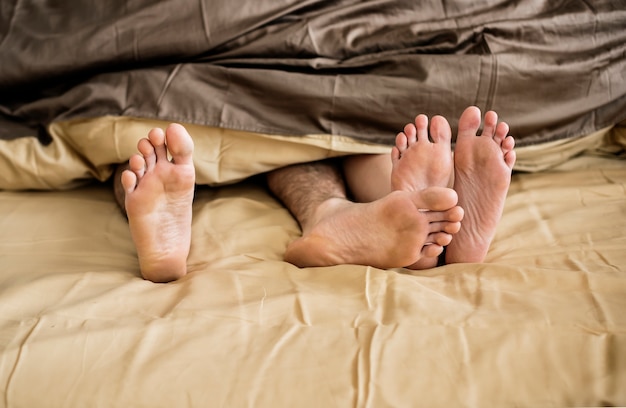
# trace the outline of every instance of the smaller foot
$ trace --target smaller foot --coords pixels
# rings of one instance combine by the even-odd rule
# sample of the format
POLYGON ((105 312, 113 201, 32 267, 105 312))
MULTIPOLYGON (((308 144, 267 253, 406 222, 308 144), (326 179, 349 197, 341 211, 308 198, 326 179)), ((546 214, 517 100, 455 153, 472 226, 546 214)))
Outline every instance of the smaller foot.
POLYGON ((449 187, 453 169, 453 163, 451 145, 451 129, 446 119, 437 115, 432 118, 430 128, 430 136, 433 142, 429 141, 428 120, 427 115, 419 114, 415 120, 415 124, 410 123, 405 126, 404 131, 399 133, 396 137, 396 143, 391 152, 392 165, 391 184, 392 190, 417 191, 434 186, 449 187))
POLYGON ((302 237, 292 242, 288 247, 285 254, 285 260, 300 267, 329 266, 343 264, 367 265, 383 269, 402 267, 413 264, 423 257, 438 257, 444 246, 449 244, 452 233, 458 231, 463 214, 462 209, 456 206, 457 194, 450 188, 432 187, 418 192, 396 191, 376 201, 368 203, 355 203, 339 198, 330 198, 319 206, 308 230, 302 237))
POLYGON ((505 122, 498 123, 498 115, 492 111, 487 112, 484 119, 484 126, 480 136, 476 134, 481 124, 481 111, 476 107, 469 107, 463 113, 459 121, 458 133, 454 155, 454 190, 458 192, 460 206, 465 210, 465 217, 460 230, 446 250, 446 263, 471 262, 483 262, 494 236, 503 211, 506 198, 516 157, 514 149, 514 138, 508 134, 509 128, 505 122))
POLYGON ((192 206, 195 182, 195 172, 192 158, 193 148, 193 140, 182 125, 170 124, 164 133, 162 129, 152 129, 147 137, 138 142, 139 153, 129 159, 129 169, 122 172, 121 181, 125 195, 125 206, 132 238, 136 247, 141 273, 144 278, 156 282, 168 282, 179 278, 186 274, 186 263, 190 248, 191 234, 192 206), (173 160, 168 160, 168 151, 173 160))
MULTIPOLYGON (((415 123, 410 123, 405 126, 403 131, 396 136, 396 144, 391 152, 392 166, 391 182, 392 190, 407 191, 419 191, 431 186, 446 187, 450 185, 453 168, 453 163, 451 145, 451 130, 448 121, 443 117, 438 115, 433 117, 430 124, 430 140, 429 138, 428 119, 426 115, 420 114, 415 119, 415 123)), ((440 259, 436 257, 423 257, 413 264, 404 266, 410 269, 429 269, 437 266, 440 259)))

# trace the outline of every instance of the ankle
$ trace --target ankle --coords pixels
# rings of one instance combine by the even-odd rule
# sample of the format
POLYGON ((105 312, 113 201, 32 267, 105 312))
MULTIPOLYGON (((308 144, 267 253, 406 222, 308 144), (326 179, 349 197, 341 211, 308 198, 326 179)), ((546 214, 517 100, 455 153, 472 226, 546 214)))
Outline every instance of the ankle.
POLYGON ((352 203, 344 197, 329 197, 321 202, 311 210, 308 216, 302 220, 299 219, 303 235, 308 235, 312 229, 323 220, 336 213, 352 203))

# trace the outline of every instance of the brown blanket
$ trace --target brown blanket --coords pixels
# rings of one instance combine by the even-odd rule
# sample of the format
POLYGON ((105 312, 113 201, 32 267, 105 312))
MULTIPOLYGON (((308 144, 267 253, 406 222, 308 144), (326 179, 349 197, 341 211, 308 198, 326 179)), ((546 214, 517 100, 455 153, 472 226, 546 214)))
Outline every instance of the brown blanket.
POLYGON ((108 115, 150 118, 264 133, 289 135, 312 134, 344 135, 370 142, 391 144, 396 131, 419 112, 448 116, 453 124, 464 107, 474 104, 484 110, 494 109, 511 125, 520 146, 587 134, 626 118, 626 3, 609 0, 586 1, 578 0, 515 2, 493 0, 473 2, 460 1, 346 0, 327 1, 257 0, 253 2, 173 0, 112 0, 102 3, 80 1, 44 3, 33 0, 3 1, 0 11, 0 140, 34 135, 49 143, 48 126, 55 121, 108 115))

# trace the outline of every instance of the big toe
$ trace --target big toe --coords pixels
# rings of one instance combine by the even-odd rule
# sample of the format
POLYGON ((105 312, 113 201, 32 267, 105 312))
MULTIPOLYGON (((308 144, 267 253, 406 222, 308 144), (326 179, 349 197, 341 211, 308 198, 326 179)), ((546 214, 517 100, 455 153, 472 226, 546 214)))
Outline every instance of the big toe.
POLYGON ((481 112, 479 108, 475 106, 470 106, 464 110, 459 120, 458 127, 458 138, 475 137, 479 128, 481 124, 481 112))
POLYGON ((187 164, 192 163, 192 155, 194 148, 193 140, 185 128, 181 124, 171 123, 166 130, 166 138, 167 148, 176 164, 187 164))
POLYGON ((433 186, 420 191, 415 195, 414 202, 419 210, 444 211, 455 207, 458 202, 458 195, 453 189, 442 187, 433 186))

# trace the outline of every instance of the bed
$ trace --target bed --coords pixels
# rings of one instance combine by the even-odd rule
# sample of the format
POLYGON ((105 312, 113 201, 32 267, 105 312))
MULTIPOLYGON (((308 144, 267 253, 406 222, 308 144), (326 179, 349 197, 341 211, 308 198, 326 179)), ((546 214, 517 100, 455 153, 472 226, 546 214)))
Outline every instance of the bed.
POLYGON ((243 7, 235 2, 151 1, 118 1, 100 5, 6 1, 0 9, 0 357, 0 407, 219 407, 626 406, 626 79, 626 8, 604 1, 529 2, 526 6, 510 2, 425 2, 417 14, 411 1, 260 2, 243 7), (518 158, 502 219, 485 263, 447 265, 424 271, 384 270, 358 264, 302 269, 283 261, 285 247, 301 233, 297 221, 266 189, 263 174, 286 165, 348 155, 388 153, 396 131, 419 112, 456 119, 465 105, 497 110, 518 141, 518 158), (117 164, 127 161, 149 129, 175 121, 185 125, 194 139, 197 177, 188 276, 160 285, 142 279, 127 223, 114 198, 110 179, 117 164))

